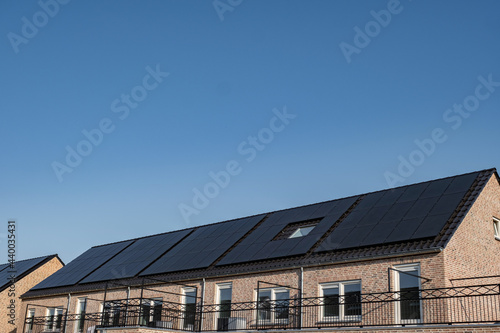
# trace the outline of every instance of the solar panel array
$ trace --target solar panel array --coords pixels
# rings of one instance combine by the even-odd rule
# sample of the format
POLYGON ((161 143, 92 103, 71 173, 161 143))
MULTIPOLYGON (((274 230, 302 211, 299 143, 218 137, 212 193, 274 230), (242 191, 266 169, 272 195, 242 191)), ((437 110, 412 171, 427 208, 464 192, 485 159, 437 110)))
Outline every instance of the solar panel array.
POLYGON ((315 251, 318 252, 344 249, 434 237, 441 231, 479 174, 473 173, 404 187, 367 194, 353 210, 332 232, 320 245, 315 251))
MULTIPOLYGON (((435 237, 439 234, 470 188, 479 173, 474 173, 413 185, 300 207, 209 225, 95 247, 90 249, 32 289, 41 289, 140 276, 145 276, 187 270, 206 268, 215 263, 219 266, 306 254, 323 238, 315 252, 330 251, 435 237), (299 226, 307 226, 310 221, 317 223, 310 233, 302 237, 288 238, 299 226), (358 203, 343 220, 339 220, 359 198, 358 203), (325 234, 339 221, 330 234, 325 234)), ((7 278, 7 265, 0 265, 0 282, 7 278)), ((18 272, 33 266, 27 263, 18 262, 18 272)))
POLYGON ((81 283, 93 282, 111 280, 121 278, 126 278, 135 276, 155 260, 169 250, 184 237, 190 233, 194 229, 189 229, 142 238, 137 240, 131 245, 122 251, 102 266, 81 281, 81 283))
POLYGON ((72 285, 77 283, 121 251, 134 241, 124 241, 122 242, 94 247, 85 252, 81 255, 31 289, 41 289, 55 287, 72 285))
POLYGON ((200 227, 191 234, 178 245, 165 254, 149 267, 140 274, 142 276, 177 271, 201 268, 204 268, 209 266, 264 218, 264 214, 216 224, 200 227))
POLYGON ((222 265, 288 256, 305 254, 324 234, 348 209, 357 199, 357 196, 348 198, 311 205, 275 212, 253 232, 225 256, 217 265, 222 265), (281 232, 289 224, 303 221, 321 219, 321 220, 309 234, 303 237, 274 240, 275 236, 281 232))
POLYGON ((36 258, 18 261, 15 264, 15 270, 10 269, 10 264, 4 264, 0 265, 0 288, 4 287, 11 282, 9 280, 11 274, 15 274, 18 278, 20 276, 33 267, 37 265, 48 257, 40 257, 36 258))

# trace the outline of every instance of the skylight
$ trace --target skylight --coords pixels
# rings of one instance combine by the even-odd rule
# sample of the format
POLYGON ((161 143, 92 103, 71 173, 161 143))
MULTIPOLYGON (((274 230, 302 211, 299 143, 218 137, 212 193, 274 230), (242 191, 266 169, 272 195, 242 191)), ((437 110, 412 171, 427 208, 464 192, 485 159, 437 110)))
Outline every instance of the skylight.
POLYGON ((308 235, 315 227, 321 221, 321 217, 320 219, 316 219, 290 223, 283 228, 272 240, 284 240, 303 237, 308 235))
POLYGON ((310 226, 300 227, 289 236, 290 239, 293 238, 303 237, 307 235, 314 229, 315 225, 310 226))

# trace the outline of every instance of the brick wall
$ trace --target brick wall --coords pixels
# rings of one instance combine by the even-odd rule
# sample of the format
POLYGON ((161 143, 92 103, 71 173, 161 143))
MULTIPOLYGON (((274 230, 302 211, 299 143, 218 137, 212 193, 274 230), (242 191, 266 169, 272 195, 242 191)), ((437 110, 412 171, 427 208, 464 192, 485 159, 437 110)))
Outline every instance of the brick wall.
POLYGON ((9 297, 9 288, 0 293, 0 313, 1 317, 0 326, 0 332, 13 333, 22 331, 25 313, 25 307, 20 298, 21 295, 40 282, 58 270, 63 266, 58 258, 55 257, 37 269, 15 283, 15 297, 9 297), (7 307, 13 298, 15 301, 15 326, 9 323, 10 318, 8 317, 9 313, 7 307))
POLYGON ((492 176, 455 233, 444 251, 444 256, 446 271, 446 283, 452 286, 495 283, 500 284, 500 278, 465 280, 461 280, 449 281, 451 279, 486 276, 500 275, 500 242, 494 238, 493 217, 500 218, 500 186, 495 176, 492 176))

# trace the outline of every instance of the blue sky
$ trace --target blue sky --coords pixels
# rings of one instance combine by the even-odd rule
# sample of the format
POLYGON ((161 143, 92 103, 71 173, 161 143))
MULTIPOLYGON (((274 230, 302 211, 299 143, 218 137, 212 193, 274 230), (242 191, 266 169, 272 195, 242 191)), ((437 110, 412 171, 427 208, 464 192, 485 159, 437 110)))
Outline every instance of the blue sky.
POLYGON ((16 219, 18 228, 17 259, 57 253, 66 263, 91 246, 306 204, 493 167, 500 166, 497 125, 500 117, 500 26, 498 1, 377 1, 248 0, 186 1, 27 1, 5 0, 0 3, 1 55, 0 190, 0 238, 7 262, 6 240, 7 220, 16 219))

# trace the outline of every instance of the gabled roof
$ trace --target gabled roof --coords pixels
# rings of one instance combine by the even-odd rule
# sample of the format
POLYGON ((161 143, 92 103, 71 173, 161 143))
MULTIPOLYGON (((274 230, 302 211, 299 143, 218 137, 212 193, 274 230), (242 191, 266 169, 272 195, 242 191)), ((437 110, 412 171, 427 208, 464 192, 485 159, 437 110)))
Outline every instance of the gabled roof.
POLYGON ((495 168, 481 171, 304 206, 146 237, 93 247, 28 292, 25 297, 81 290, 101 289, 109 280, 119 280, 123 283, 137 284, 145 277, 160 277, 165 280, 177 280, 254 272, 384 256, 436 251, 443 249, 492 175, 498 177, 495 168), (294 229, 312 225, 316 226, 306 236, 294 238, 289 237, 294 229))
POLYGON ((34 258, 19 261, 15 261, 13 266, 10 263, 0 264, 0 292, 6 289, 11 283, 11 277, 15 275, 15 280, 18 281, 24 277, 37 269, 52 259, 57 258, 64 265, 56 254, 52 255, 34 258))

